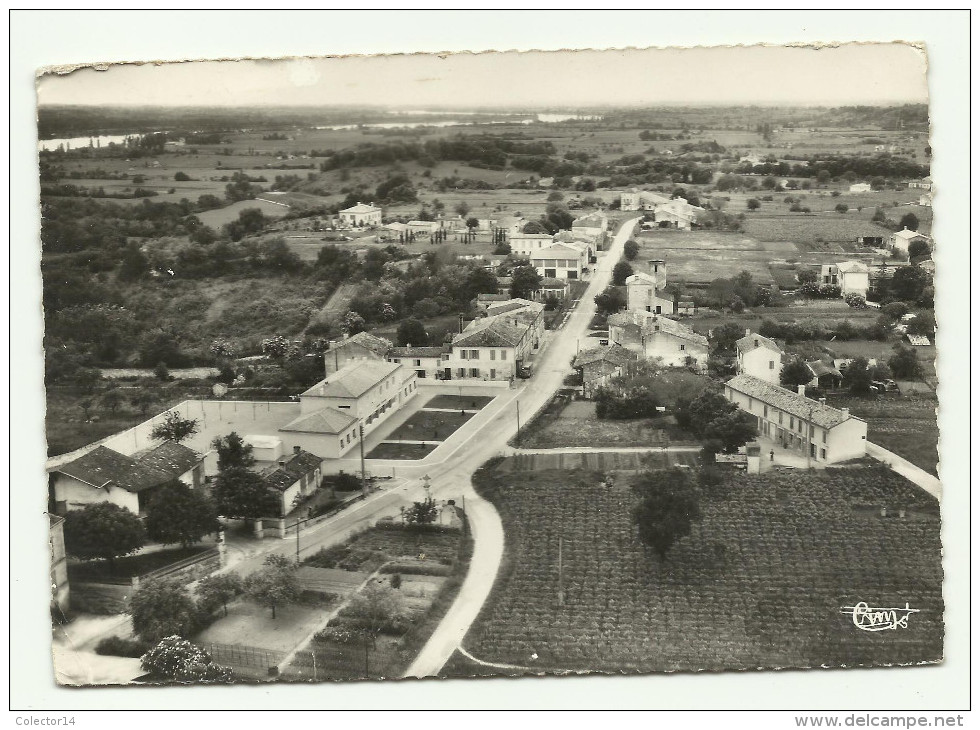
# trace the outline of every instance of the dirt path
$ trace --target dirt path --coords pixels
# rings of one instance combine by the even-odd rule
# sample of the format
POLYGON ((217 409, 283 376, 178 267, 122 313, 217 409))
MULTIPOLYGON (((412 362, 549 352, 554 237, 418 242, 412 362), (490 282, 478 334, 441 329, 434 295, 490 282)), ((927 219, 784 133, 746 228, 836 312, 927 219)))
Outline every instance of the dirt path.
POLYGON ((337 320, 346 312, 350 302, 357 291, 357 284, 341 284, 333 293, 318 313, 310 319, 310 323, 325 321, 332 318, 337 320))

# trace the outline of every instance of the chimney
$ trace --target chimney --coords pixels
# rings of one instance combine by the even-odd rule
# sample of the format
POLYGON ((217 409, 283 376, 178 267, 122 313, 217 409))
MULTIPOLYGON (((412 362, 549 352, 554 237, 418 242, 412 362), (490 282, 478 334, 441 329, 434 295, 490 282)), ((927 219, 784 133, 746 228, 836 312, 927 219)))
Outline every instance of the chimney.
POLYGON ((750 328, 746 328, 745 331, 745 336, 747 337, 751 335, 752 333, 751 329, 750 328))
POLYGON ((802 384, 798 385, 798 394, 802 396, 806 395, 805 394, 806 385, 805 384, 802 384))
POLYGON ((826 398, 824 397, 819 398, 820 405, 826 405, 826 398))
POLYGON ((334 348, 336 344, 336 340, 329 340, 328 347, 328 349, 332 349, 334 348))
POLYGON ((284 456, 280 456, 282 457, 279 457, 278 462, 279 467, 284 467, 286 463, 286 459, 284 456))
POLYGON ((845 407, 846 408, 841 408, 841 411, 844 416, 848 418, 850 417, 850 412, 849 408, 845 407))
POLYGON ((755 347, 759 347, 760 343, 757 337, 754 341, 754 345, 755 347))
POLYGON ((294 445, 293 448, 293 453, 297 455, 300 453, 301 449, 302 448, 298 445, 294 445))
POLYGON ((462 333, 464 328, 464 318, 462 314, 460 314, 458 318, 459 326, 459 333, 462 333))

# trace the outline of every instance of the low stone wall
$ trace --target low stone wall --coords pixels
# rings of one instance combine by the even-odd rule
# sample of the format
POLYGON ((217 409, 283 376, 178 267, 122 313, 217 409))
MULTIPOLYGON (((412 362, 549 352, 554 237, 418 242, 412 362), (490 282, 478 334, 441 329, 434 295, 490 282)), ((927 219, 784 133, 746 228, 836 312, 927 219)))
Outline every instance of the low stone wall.
POLYGON ((186 585, 197 581, 219 570, 223 565, 223 558, 219 549, 215 548, 202 554, 203 557, 196 556, 183 562, 196 561, 173 569, 167 567, 133 580, 134 586, 138 587, 139 583, 156 578, 164 578, 175 581, 179 584, 186 585))
POLYGON ((72 582, 70 589, 70 603, 73 611, 105 615, 124 613, 128 610, 128 600, 135 589, 130 585, 120 585, 80 582, 72 582))

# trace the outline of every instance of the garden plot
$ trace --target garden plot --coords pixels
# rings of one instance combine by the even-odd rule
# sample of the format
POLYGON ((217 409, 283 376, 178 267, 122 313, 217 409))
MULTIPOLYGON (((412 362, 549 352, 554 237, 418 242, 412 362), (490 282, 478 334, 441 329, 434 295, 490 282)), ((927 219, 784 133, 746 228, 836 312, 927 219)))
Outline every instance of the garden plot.
MULTIPOLYGON (((635 498, 628 489, 604 487, 597 473, 556 471, 477 473, 476 487, 500 511, 508 543, 508 558, 487 604, 462 645, 480 660, 526 667, 531 672, 582 670, 615 672, 690 671, 939 662, 943 653, 943 578, 938 504, 933 498, 883 467, 858 467, 818 472, 757 475, 726 474, 722 497, 701 503, 702 516, 689 535, 675 544, 662 563, 638 541, 631 513, 635 498), (858 631, 841 609, 861 601, 884 607, 910 605, 918 610, 905 630, 874 633, 858 631), (562 541, 563 605, 559 605, 559 537, 562 541), (898 517, 903 507, 916 519, 898 517)), ((448 668, 451 673, 470 674, 476 667, 457 656, 448 668)))
POLYGON ((739 234, 729 234, 699 231, 683 232, 655 232, 637 235, 636 239, 642 249, 632 265, 637 272, 648 272, 650 267, 647 262, 652 259, 666 260, 668 281, 682 281, 693 284, 706 284, 717 278, 728 278, 744 270, 750 272, 756 282, 767 285, 773 283, 768 264, 774 261, 782 261, 799 255, 799 250, 790 243, 776 243, 764 244, 753 238, 739 234))
POLYGON ((425 408, 441 408, 475 410, 479 410, 490 404, 496 396, 470 395, 465 396, 449 394, 438 394, 425 403, 425 408))

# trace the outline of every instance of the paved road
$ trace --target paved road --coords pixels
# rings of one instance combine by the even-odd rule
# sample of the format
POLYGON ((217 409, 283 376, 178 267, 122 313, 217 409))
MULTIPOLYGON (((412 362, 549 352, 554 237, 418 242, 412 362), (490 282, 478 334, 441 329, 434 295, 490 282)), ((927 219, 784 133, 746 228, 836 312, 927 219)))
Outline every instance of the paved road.
MULTIPOLYGON (((420 677, 436 675, 453 654, 479 613, 491 589, 500 565, 504 547, 504 533, 498 514, 491 504, 480 498, 472 487, 470 477, 479 465, 506 447, 506 442, 517 432, 517 406, 505 409, 481 430, 480 438, 460 450, 459 458, 451 459, 447 471, 435 478, 440 490, 462 489, 475 543, 469 572, 454 603, 416 659, 405 673, 405 677, 420 677)), ((588 333, 588 327, 595 313, 594 297, 610 283, 613 265, 621 258, 622 250, 636 223, 636 219, 624 223, 607 253, 601 260, 587 290, 561 330, 556 333, 543 357, 538 360, 534 377, 510 397, 520 405, 522 423, 545 405, 561 385, 581 339, 588 333)))

